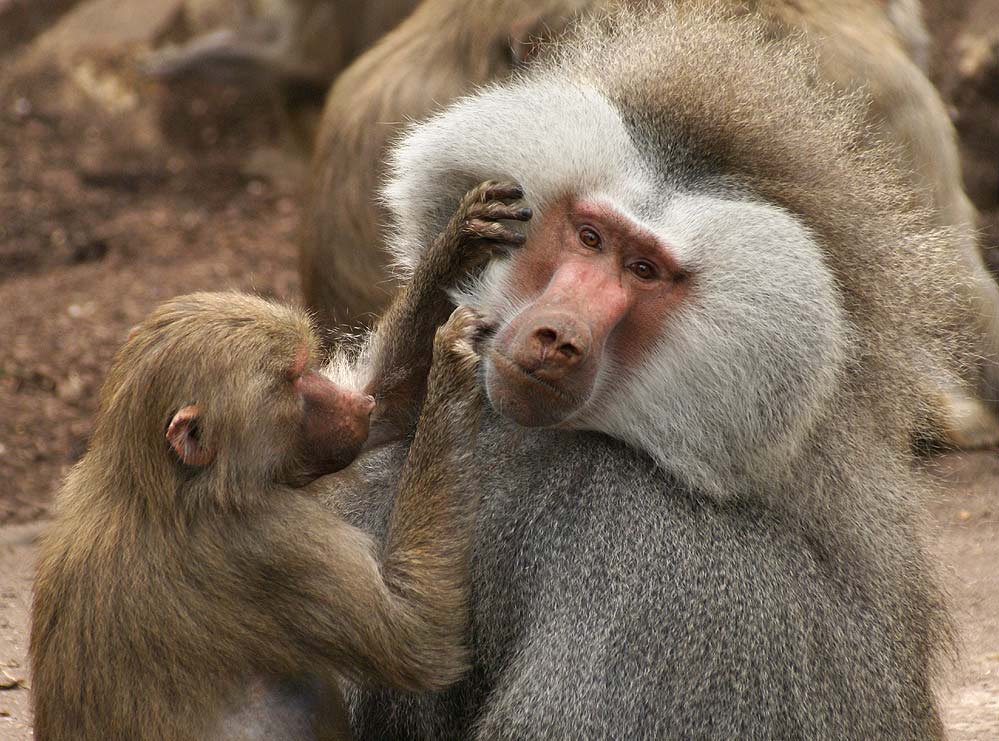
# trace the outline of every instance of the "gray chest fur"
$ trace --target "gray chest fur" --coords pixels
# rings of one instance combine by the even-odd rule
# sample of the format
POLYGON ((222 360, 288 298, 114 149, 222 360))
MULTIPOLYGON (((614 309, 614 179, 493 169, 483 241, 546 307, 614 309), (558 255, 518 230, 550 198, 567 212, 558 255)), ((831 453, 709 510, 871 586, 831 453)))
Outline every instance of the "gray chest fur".
MULTIPOLYGON (((721 504, 685 490, 647 459, 604 437, 591 434, 517 431, 493 419, 485 424, 480 441, 483 499, 477 522, 472 571, 474 669, 466 681, 446 693, 420 696, 362 690, 350 693, 355 730, 360 738, 539 738, 543 737, 684 738, 912 738, 922 736, 924 719, 912 711, 927 699, 903 677, 905 636, 854 588, 848 562, 825 557, 822 539, 762 508, 738 503, 721 504)), ((368 528, 382 530, 390 503, 380 502, 359 517, 368 528)))

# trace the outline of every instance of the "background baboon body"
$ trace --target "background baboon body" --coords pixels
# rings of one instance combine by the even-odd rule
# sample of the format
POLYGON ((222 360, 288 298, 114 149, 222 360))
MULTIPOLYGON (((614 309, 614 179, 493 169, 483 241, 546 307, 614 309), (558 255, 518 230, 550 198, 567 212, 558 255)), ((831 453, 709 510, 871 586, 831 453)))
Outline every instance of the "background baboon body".
MULTIPOLYGON (((426 0, 413 15, 345 71, 330 93, 321 124, 313 166, 312 189, 303 229, 300 272, 307 303, 324 326, 369 324, 384 308, 396 287, 388 266, 386 213, 375 197, 388 147, 407 121, 419 120, 483 83, 506 77, 513 67, 501 51, 509 47, 512 25, 557 35, 572 18, 626 3, 609 0, 562 0, 537 5, 535 11, 518 2, 460 3, 449 0, 426 0)), ((822 78, 844 92, 864 89, 872 102, 866 114, 880 138, 892 144, 938 223, 954 230, 950 246, 965 264, 954 286, 975 309, 970 318, 980 359, 963 375, 980 398, 999 400, 999 289, 988 273, 974 238, 975 213, 963 190, 953 128, 939 96, 915 62, 925 57, 925 33, 918 3, 905 0, 889 3, 861 0, 836 3, 759 0, 750 4, 717 2, 738 12, 755 12, 767 19, 771 37, 784 38, 804 30, 816 46, 822 78)), ((999 440, 999 419, 957 379, 942 390, 929 434, 962 446, 987 446, 999 440)), ((660 1, 655 6, 690 5, 689 1, 660 1)), ((951 317, 939 316, 942 325, 951 317)))
MULTIPOLYGON (((31 641, 36 736, 40 739, 187 739, 237 736, 257 720, 271 721, 287 710, 294 727, 281 731, 289 737, 311 716, 316 737, 337 738, 346 734, 337 681, 345 673, 411 689, 445 687, 464 673, 468 531, 475 498, 464 448, 477 425, 479 405, 470 340, 473 323, 461 316, 438 333, 424 413, 400 481, 400 495, 382 558, 372 539, 323 507, 311 489, 287 485, 313 469, 308 457, 325 432, 298 453, 298 430, 310 431, 308 415, 363 416, 365 432, 370 405, 319 407, 340 397, 331 383, 318 381, 301 352, 316 347, 306 318, 261 300, 235 294, 197 294, 167 303, 138 328, 118 356, 105 386, 91 449, 70 476, 61 495, 56 520, 45 537, 35 588, 31 641), (196 407, 198 431, 177 432, 196 407), (254 694, 254 683, 263 683, 263 697, 254 694)), ((356 455, 354 434, 342 443, 356 455)), ((350 460, 324 456, 340 467, 350 460)))
MULTIPOLYGON (((602 384, 558 429, 520 429, 499 406, 479 433, 477 456, 488 461, 473 549, 473 670, 467 680, 442 696, 411 697, 358 690, 352 698, 354 728, 362 738, 522 737, 933 738, 942 735, 932 685, 949 626, 920 530, 916 499, 929 489, 913 470, 907 437, 920 414, 935 403, 930 379, 945 381, 960 366, 960 349, 925 310, 928 304, 962 322, 966 309, 950 290, 962 268, 896 171, 890 152, 857 141, 865 135, 859 104, 812 85, 809 51, 791 40, 773 44, 768 27, 749 18, 730 20, 694 8, 611 18, 574 36, 563 55, 523 77, 466 99, 411 132, 393 154, 389 197, 396 260, 418 270, 425 236, 437 232, 447 204, 485 175, 518 180, 535 212, 524 248, 489 266, 480 280, 459 294, 498 329, 482 350, 487 379, 503 329, 539 301, 552 267, 529 289, 513 278, 525 266, 587 254, 565 242, 542 243, 545 222, 565 198, 604 203, 634 228, 656 236, 690 273, 688 293, 648 336, 636 362, 608 340, 602 384)), ((352 509, 366 526, 379 530, 387 506, 376 488, 357 492, 352 509)), ((390 479, 396 465, 390 459, 368 469, 390 479)), ((575 297, 581 310, 603 296, 575 297)))

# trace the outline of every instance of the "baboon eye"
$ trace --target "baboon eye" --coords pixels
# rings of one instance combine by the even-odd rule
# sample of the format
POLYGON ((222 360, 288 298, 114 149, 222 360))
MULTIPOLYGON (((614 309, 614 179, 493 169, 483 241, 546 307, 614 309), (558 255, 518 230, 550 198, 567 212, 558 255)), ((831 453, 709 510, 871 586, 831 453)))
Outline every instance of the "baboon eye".
POLYGON ((597 250, 601 248, 602 241, 600 236, 593 227, 585 226, 579 230, 578 235, 580 242, 585 246, 591 249, 597 250))
POLYGON ((652 280, 657 277, 657 271, 654 265, 644 260, 640 260, 628 265, 628 269, 632 271, 640 280, 652 280))

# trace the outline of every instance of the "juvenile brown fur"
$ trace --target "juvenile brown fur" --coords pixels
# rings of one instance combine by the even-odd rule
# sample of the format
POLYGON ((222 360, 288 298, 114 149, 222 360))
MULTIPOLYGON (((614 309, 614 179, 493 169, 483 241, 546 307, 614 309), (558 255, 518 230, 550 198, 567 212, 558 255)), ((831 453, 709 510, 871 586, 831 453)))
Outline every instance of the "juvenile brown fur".
MULTIPOLYGON (((31 644, 34 673, 35 732, 38 739, 195 739, 230 734, 256 683, 319 682, 317 737, 341 737, 345 732, 336 681, 343 674, 410 690, 443 688, 460 678, 466 667, 464 639, 470 518, 474 507, 474 465, 468 453, 478 422, 477 357, 471 345, 478 324, 473 314, 460 310, 439 330, 451 307, 442 291, 480 258, 477 252, 518 238, 492 219, 526 217, 515 208, 490 201, 491 188, 480 188, 467 198, 431 253, 425 282, 404 294, 391 332, 398 342, 378 357, 373 385, 404 407, 420 402, 429 361, 410 367, 401 340, 434 358, 421 415, 399 485, 386 545, 380 550, 372 539, 327 510, 303 483, 309 475, 292 443, 302 419, 302 400, 293 393, 288 369, 299 365, 303 346, 315 360, 317 344, 308 320, 296 311, 240 294, 196 294, 167 302, 136 329, 116 359, 105 384, 90 451, 68 478, 59 499, 56 521, 45 538, 35 589, 31 644), (186 443, 211 454, 206 465, 185 465, 169 446, 179 410, 197 407, 199 428, 186 443), (397 396, 399 388, 414 389, 414 400, 397 396)), ((402 419, 407 435, 413 433, 413 410, 382 413, 382 430, 402 419)))
POLYGON ((459 277, 472 278, 491 256, 523 244, 524 235, 499 221, 530 221, 533 211, 516 203, 523 197, 522 189, 514 184, 485 181, 463 195, 454 215, 435 238, 412 278, 393 301, 365 349, 365 357, 357 362, 365 378, 365 385, 380 401, 372 425, 370 447, 410 437, 421 407, 430 357, 427 351, 430 337, 447 316, 453 304, 446 291, 460 285, 459 277))

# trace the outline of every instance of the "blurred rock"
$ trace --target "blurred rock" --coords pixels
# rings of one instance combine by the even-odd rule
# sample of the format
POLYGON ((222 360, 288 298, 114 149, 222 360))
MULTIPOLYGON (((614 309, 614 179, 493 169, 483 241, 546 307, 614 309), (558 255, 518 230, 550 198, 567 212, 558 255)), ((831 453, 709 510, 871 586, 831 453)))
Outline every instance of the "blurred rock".
POLYGON ((30 41, 54 22, 61 15, 77 4, 80 0, 0 0, 0 56, 8 55, 30 41))
POLYGON ((119 50, 125 47, 140 45, 148 47, 156 45, 182 17, 185 0, 85 0, 36 40, 30 53, 35 58, 41 57, 71 63, 82 53, 106 50, 119 50))

